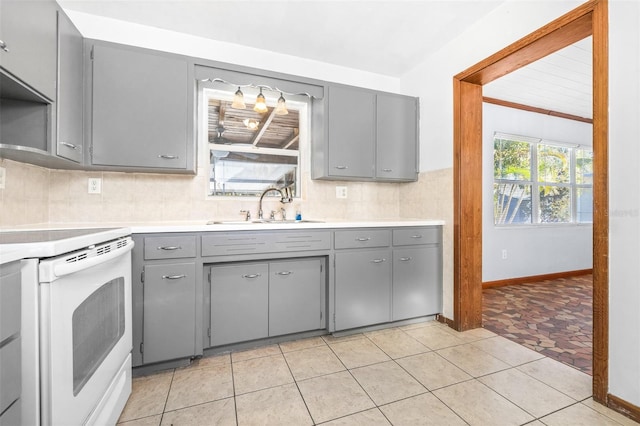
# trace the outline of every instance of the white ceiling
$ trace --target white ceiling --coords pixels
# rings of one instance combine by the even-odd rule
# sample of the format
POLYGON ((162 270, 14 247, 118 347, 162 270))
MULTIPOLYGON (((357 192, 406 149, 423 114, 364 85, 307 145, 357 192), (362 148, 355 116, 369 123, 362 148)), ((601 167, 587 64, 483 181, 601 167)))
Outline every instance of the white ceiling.
MULTIPOLYGON (((464 31, 476 21, 500 5, 502 0, 226 0, 57 0, 63 8, 200 36, 395 77, 400 77, 464 31)), ((591 118, 590 44, 581 42, 498 80, 485 87, 485 95, 510 101, 591 118)))

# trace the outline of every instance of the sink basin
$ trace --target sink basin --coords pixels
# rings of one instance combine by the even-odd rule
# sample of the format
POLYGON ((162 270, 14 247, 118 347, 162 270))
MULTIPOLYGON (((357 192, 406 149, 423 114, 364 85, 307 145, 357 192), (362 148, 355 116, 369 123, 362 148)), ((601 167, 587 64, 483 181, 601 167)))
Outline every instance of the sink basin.
POLYGON ((207 225, 214 225, 218 224, 223 225, 240 225, 263 224, 275 224, 273 225, 282 224, 309 223, 324 223, 323 221, 311 220, 253 220, 249 221, 211 221, 207 222, 207 225))

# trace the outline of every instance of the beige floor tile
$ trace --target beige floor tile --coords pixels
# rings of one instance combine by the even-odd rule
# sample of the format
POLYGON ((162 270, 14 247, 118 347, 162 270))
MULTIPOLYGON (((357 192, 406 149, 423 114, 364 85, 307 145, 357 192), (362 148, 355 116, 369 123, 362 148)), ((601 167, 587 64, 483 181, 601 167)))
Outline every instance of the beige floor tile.
POLYGON ((430 393, 426 393, 380 407, 380 409, 391 422, 395 426, 462 426, 466 424, 464 421, 442 402, 430 393))
POLYGON ((573 404, 577 401, 512 367, 512 369, 507 370, 479 378, 480 381, 494 390, 535 417, 538 418, 573 404))
POLYGON ((125 422, 117 423, 118 426, 122 425, 123 426, 159 426, 162 418, 161 414, 157 415, 146 417, 139 419, 127 421, 125 422))
POLYGON ((162 426, 196 425, 203 426, 236 426, 236 416, 234 398, 228 398, 173 411, 166 412, 162 419, 162 426))
POLYGON ((500 395, 476 380, 472 380, 436 390, 433 394, 471 425, 485 426, 490 425, 520 425, 535 419, 530 415, 500 395))
POLYGON ((390 357, 393 359, 409 356, 429 351, 431 350, 401 330, 395 329, 384 333, 370 335, 367 337, 390 357))
POLYGON ((119 422, 124 422, 130 420, 138 419, 162 413, 165 408, 166 403, 174 373, 173 370, 142 377, 134 378, 132 382, 132 392, 124 409, 120 417, 119 422))
POLYGON ((521 371, 539 380, 556 389, 577 400, 582 400, 592 396, 592 377, 573 368, 549 358, 542 358, 542 359, 516 367, 521 371))
POLYGON ((362 333, 355 333, 337 337, 331 334, 322 336, 323 340, 328 344, 333 343, 344 342, 348 341, 362 339, 366 336, 362 333))
POLYGON ((427 392, 427 389, 418 382, 396 363, 391 361, 353 369, 351 372, 358 382, 378 406, 392 402, 422 393, 427 392))
POLYGON ((472 379, 470 375, 446 360, 433 351, 428 353, 422 354, 396 360, 399 364, 422 384, 430 390, 436 389, 472 379))
POLYGON ((331 348, 346 367, 350 369, 390 360, 388 356, 374 344, 367 338, 330 344, 331 348))
POLYGON ((481 327, 463 332, 459 332, 451 328, 448 327, 443 329, 466 342, 472 342, 493 337, 497 336, 493 331, 488 330, 481 327))
POLYGON ((542 358, 545 356, 541 354, 500 336, 493 337, 474 342, 473 345, 512 366, 516 366, 542 358))
POLYGON ((272 345, 238 352, 233 352, 231 355, 232 362, 237 362, 244 361, 250 359, 269 356, 281 354, 282 353, 278 345, 272 345))
POLYGON ((313 424, 312 420, 296 385, 294 384, 289 384, 242 395, 236 397, 238 424, 240 426, 251 425, 261 426, 272 425, 276 426, 287 425, 309 425, 313 424))
POLYGON ((582 404, 614 420, 623 425, 628 426, 637 426, 638 423, 615 411, 605 406, 594 401, 593 398, 589 398, 589 399, 582 401, 582 404))
POLYGON ((348 371, 341 372, 322 376, 298 382, 298 387, 314 421, 319 423, 335 419, 369 409, 374 408, 374 404, 364 391, 348 371))
POLYGON ((325 346, 326 343, 322 337, 315 337, 303 339, 287 342, 280 343, 280 347, 282 352, 289 352, 319 346, 325 346))
POLYGON ((481 376, 510 368, 511 366, 487 353, 470 344, 441 349, 437 353, 469 374, 475 377, 481 376))
POLYGON ((322 424, 324 426, 387 426, 391 425, 378 408, 368 410, 347 416, 322 424))
POLYGON ((464 340, 459 338, 446 330, 445 330, 443 326, 429 326, 413 329, 405 330, 409 335, 427 347, 433 350, 464 344, 464 340))
POLYGON ((293 377, 282 354, 273 356, 256 358, 240 362, 233 362, 233 375, 236 396, 242 394, 294 382, 293 377))
POLYGON ((231 368, 231 364, 221 364, 209 368, 176 370, 167 401, 166 411, 169 411, 226 398, 233 396, 233 386, 231 368))
POLYGON ((327 346, 320 346, 301 350, 283 353, 285 358, 293 375, 296 380, 301 380, 346 370, 344 366, 331 349, 327 346))
POLYGON ((408 330, 422 328, 428 326, 443 326, 445 325, 435 320, 428 320, 426 321, 420 322, 412 324, 408 324, 403 326, 398 327, 399 329, 404 330, 408 330))
POLYGON ((558 411, 540 419, 546 426, 592 426, 590 425, 599 426, 618 426, 621 424, 614 420, 582 404, 576 404, 559 411, 558 411))

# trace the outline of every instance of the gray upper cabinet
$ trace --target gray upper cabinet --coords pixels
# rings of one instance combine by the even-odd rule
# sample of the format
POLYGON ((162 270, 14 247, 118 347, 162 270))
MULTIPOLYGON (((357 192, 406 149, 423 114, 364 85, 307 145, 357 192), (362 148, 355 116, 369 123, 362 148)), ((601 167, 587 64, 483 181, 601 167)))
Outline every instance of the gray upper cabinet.
POLYGON ((81 34, 66 15, 58 11, 58 80, 57 105, 57 134, 56 155, 80 163, 83 159, 83 39, 81 34))
POLYGON ((375 93, 357 88, 337 86, 331 86, 328 92, 328 113, 327 117, 328 133, 328 176, 335 177, 370 178, 373 173, 372 167, 374 158, 375 128, 372 124, 375 122, 375 93))
POLYGON ((314 139, 312 149, 312 175, 314 179, 336 180, 400 182, 417 180, 418 168, 418 99, 413 97, 391 94, 356 87, 332 85, 328 87, 327 98, 323 102, 315 101, 313 116, 320 124, 313 124, 314 139))
POLYGON ((57 53, 56 20, 57 3, 50 0, 0 0, 0 39, 3 43, 0 47, 0 66, 37 91, 51 100, 55 100, 56 90, 56 57, 57 53))
POLYGON ((111 166, 125 170, 195 172, 194 139, 189 117, 193 117, 193 98, 194 84, 189 84, 189 65, 185 58, 144 49, 106 43, 93 42, 91 46, 92 69, 91 82, 91 105, 90 130, 91 148, 90 163, 95 166, 111 166))
POLYGON ((387 180, 392 179, 413 181, 417 179, 418 167, 418 105, 417 98, 388 94, 378 94, 376 105, 377 114, 376 127, 377 140, 376 147, 376 178, 387 180))

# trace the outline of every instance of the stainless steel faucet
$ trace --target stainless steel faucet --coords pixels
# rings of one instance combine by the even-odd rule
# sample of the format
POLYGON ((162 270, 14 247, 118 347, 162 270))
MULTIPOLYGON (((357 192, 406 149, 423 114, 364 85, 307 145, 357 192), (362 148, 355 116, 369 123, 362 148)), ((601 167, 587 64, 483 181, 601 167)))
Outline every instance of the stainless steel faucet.
POLYGON ((288 203, 292 202, 292 198, 290 195, 290 190, 287 188, 283 188, 269 187, 263 191, 260 197, 259 204, 258 219, 261 220, 263 219, 263 213, 262 204, 264 196, 269 192, 273 191, 277 191, 281 196, 280 202, 284 204, 284 203, 288 203))

